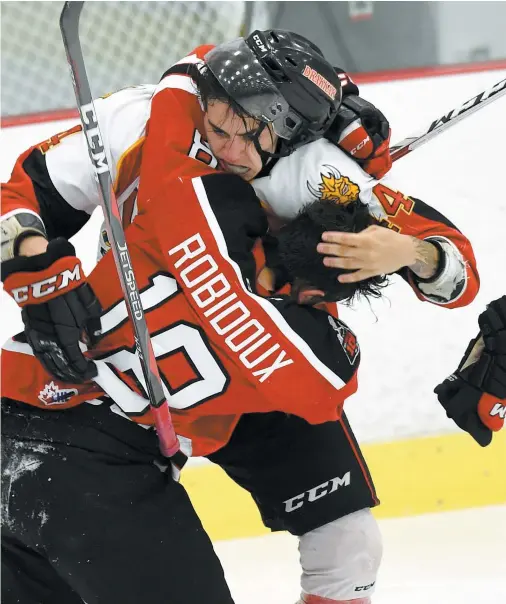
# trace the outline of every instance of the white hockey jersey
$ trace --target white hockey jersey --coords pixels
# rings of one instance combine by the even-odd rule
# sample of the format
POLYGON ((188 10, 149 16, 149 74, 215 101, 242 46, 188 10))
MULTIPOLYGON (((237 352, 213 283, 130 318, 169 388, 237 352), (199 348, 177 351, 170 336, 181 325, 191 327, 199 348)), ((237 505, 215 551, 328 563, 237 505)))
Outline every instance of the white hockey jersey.
MULTIPOLYGON (((477 293, 479 282, 472 248, 466 237, 446 218, 425 203, 400 193, 387 176, 382 182, 375 181, 338 147, 326 140, 321 140, 302 147, 289 156, 278 161, 268 176, 256 180, 253 185, 259 197, 282 219, 289 220, 306 204, 317 198, 332 199, 339 203, 346 203, 358 197, 368 205, 372 214, 390 228, 416 237, 437 241, 445 256, 437 278, 427 283, 416 280, 406 270, 404 275, 420 299, 450 308, 468 304, 477 293)), ((129 225, 142 205, 155 194, 164 179, 198 175, 202 162, 214 169, 218 164, 204 138, 203 113, 194 82, 189 75, 168 73, 158 85, 136 86, 124 89, 96 101, 96 110, 124 226, 129 225)), ((4 219, 13 213, 31 211, 42 218, 49 237, 71 237, 83 226, 100 201, 81 126, 72 128, 28 149, 17 161, 11 179, 2 186, 2 212, 4 219)), ((210 47, 200 47, 178 63, 198 65, 210 47)), ((102 228, 99 256, 108 250, 107 236, 102 228)))

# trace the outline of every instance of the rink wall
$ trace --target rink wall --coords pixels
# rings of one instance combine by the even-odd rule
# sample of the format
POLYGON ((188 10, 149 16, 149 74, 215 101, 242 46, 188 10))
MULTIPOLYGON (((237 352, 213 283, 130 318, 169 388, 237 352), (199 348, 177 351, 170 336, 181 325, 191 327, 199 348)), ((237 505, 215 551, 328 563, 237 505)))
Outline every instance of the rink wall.
MULTIPOLYGON (((450 311, 418 301, 404 282, 394 279, 383 301, 343 310, 342 315, 358 335, 362 350, 359 392, 347 401, 346 411, 371 469, 382 504, 377 510, 377 516, 397 516, 506 502, 506 433, 497 434, 491 447, 482 449, 448 420, 432 392, 435 385, 456 367, 467 343, 477 330, 477 317, 488 301, 506 293, 506 248, 502 245, 506 232, 506 195, 504 187, 504 154, 506 98, 504 97, 397 163, 392 172, 403 192, 423 199, 447 216, 471 239, 481 275, 481 289, 475 301, 467 308, 450 311)), ((506 76, 506 69, 362 84, 361 94, 381 108, 391 121, 393 143, 418 130, 506 76)), ((207 528, 215 539, 261 534, 264 530, 248 495, 239 489, 217 468, 208 463, 197 460, 184 472, 183 479, 207 528)), ((1 179, 6 180, 17 156, 27 147, 69 127, 76 119, 8 127, 2 130, 1 179)), ((93 267, 100 215, 96 214, 74 241, 86 269, 93 267)), ((0 328, 2 341, 20 329, 21 324, 15 304, 1 291, 2 317, 0 328)))

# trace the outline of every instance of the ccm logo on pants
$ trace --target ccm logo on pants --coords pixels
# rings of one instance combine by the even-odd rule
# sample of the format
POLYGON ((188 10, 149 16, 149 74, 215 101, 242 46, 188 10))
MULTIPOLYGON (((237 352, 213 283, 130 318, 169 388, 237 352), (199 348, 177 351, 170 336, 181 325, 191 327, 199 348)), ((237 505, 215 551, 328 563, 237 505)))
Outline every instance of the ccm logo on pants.
POLYGON ((345 486, 349 486, 351 481, 351 474, 349 470, 343 477, 336 477, 289 499, 285 501, 285 512, 289 513, 303 506, 306 501, 313 502, 323 497, 336 491, 340 487, 345 486))

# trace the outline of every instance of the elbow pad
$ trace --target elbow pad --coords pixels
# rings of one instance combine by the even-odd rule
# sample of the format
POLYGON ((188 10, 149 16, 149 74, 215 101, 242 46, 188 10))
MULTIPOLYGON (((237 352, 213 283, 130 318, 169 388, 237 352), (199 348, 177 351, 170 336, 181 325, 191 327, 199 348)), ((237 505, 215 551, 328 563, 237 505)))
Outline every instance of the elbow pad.
POLYGON ((3 262, 14 258, 18 253, 22 240, 28 236, 39 235, 47 238, 47 236, 43 222, 35 213, 28 211, 20 211, 3 218, 0 224, 1 242, 1 261, 3 262))

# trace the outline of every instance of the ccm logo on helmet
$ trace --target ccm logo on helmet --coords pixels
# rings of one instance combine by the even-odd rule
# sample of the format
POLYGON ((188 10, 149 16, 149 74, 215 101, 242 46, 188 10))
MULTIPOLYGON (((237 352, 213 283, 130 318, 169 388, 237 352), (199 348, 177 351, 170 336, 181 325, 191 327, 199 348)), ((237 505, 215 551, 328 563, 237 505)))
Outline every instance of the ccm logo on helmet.
POLYGON ((256 35, 253 35, 253 39, 258 48, 263 52, 267 54, 268 50, 264 43, 262 41, 259 35, 258 34, 254 34, 256 35))
POLYGON ((11 294, 17 303, 22 305, 28 303, 35 303, 39 299, 49 296, 55 292, 66 289, 71 281, 77 282, 81 280, 80 265, 78 260, 73 269, 66 269, 58 274, 31 284, 12 289, 11 294))

